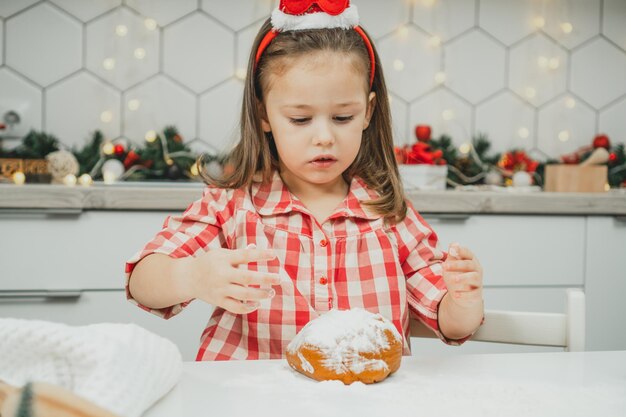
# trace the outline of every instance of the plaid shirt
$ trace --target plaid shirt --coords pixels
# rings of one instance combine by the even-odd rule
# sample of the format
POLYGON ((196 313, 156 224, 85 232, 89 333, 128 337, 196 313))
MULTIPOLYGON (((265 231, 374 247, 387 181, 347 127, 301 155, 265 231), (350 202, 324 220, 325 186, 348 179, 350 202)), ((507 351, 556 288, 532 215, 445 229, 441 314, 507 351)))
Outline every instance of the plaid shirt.
POLYGON ((324 223, 320 224, 298 198, 289 192, 276 171, 270 184, 253 183, 249 189, 221 189, 207 186, 201 199, 192 203, 182 215, 167 217, 160 233, 126 263, 126 293, 128 299, 145 310, 167 319, 179 313, 192 300, 163 309, 151 309, 136 302, 130 293, 128 283, 133 267, 144 257, 153 253, 162 253, 174 258, 190 256, 215 248, 245 248, 249 243, 261 248, 272 248, 278 257, 268 262, 251 263, 246 266, 252 270, 279 273, 281 265, 289 279, 274 287, 276 294, 274 298, 262 301, 259 309, 249 314, 234 314, 216 307, 202 335, 196 360, 271 359, 283 357, 287 345, 305 324, 333 308, 342 310, 359 307, 381 314, 392 321, 404 338, 404 354, 410 354, 409 314, 415 316, 428 326, 446 343, 458 344, 463 342, 448 340, 439 332, 437 318, 439 302, 447 291, 442 276, 442 262, 447 255, 436 248, 438 237, 407 200, 408 210, 405 220, 395 225, 385 225, 382 217, 359 202, 377 198, 378 194, 357 177, 352 179, 347 196, 324 223))

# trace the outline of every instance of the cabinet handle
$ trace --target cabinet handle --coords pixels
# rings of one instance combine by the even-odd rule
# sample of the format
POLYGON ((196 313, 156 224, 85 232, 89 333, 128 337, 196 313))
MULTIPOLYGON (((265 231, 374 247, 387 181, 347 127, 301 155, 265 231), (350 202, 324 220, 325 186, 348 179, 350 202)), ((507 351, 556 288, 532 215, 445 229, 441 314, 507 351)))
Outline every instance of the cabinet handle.
POLYGON ((46 290, 35 290, 31 291, 27 290, 19 290, 11 291, 5 290, 7 291, 0 291, 0 301, 5 300, 11 300, 13 301, 38 299, 62 301, 76 301, 81 297, 82 293, 80 290, 54 290, 50 291, 46 290))
POLYGON ((470 214, 444 213, 439 214, 427 214, 423 215, 424 219, 428 221, 428 220, 432 220, 444 222, 448 221, 449 222, 464 222, 468 220, 471 216, 470 214))
POLYGON ((41 217, 52 216, 72 216, 79 217, 82 213, 82 208, 12 208, 7 209, 0 209, 0 219, 5 218, 9 218, 33 216, 41 217))

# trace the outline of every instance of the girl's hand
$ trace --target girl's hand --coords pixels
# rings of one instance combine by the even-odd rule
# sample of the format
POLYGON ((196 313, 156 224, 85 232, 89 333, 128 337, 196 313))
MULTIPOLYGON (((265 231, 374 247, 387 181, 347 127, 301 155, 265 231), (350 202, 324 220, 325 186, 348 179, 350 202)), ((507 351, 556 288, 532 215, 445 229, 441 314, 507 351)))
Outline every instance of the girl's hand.
POLYGON ((482 287, 483 271, 479 262, 470 250, 455 243, 450 245, 447 259, 443 264, 443 278, 451 298, 450 301, 459 306, 465 308, 473 307, 482 302, 482 287))
POLYGON ((188 291, 196 298, 236 314, 247 314, 259 308, 259 300, 271 298, 275 295, 275 290, 268 286, 273 285, 279 285, 281 280, 278 274, 239 269, 238 266, 252 262, 267 261, 276 258, 271 251, 253 248, 230 250, 231 249, 212 249, 194 258, 189 275, 190 279, 188 291), (250 285, 263 286, 270 288, 254 288, 250 285))

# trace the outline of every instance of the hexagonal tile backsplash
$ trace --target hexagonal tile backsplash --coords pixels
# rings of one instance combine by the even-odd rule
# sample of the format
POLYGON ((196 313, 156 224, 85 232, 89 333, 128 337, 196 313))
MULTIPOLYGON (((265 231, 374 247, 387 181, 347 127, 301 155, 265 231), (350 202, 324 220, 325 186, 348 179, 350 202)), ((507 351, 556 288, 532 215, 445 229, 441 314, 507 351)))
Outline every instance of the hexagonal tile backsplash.
MULTIPOLYGON (((449 134, 459 146, 478 133, 487 133, 496 152, 518 147, 539 151, 554 157, 590 142, 594 133, 602 131, 618 142, 626 142, 626 0, 353 0, 360 11, 362 26, 372 35, 380 54, 390 94, 396 144, 411 143, 415 124, 432 124, 434 135, 449 134)), ((121 138, 139 142, 148 130, 159 130, 168 124, 176 124, 185 138, 200 149, 227 150, 237 137, 243 78, 250 46, 258 29, 278 0, 91 0, 85 3, 68 0, 0 1, 0 116, 11 109, 18 112, 23 120, 9 138, 9 147, 31 128, 55 134, 67 145, 82 144, 93 129, 100 129, 112 139, 121 138)))

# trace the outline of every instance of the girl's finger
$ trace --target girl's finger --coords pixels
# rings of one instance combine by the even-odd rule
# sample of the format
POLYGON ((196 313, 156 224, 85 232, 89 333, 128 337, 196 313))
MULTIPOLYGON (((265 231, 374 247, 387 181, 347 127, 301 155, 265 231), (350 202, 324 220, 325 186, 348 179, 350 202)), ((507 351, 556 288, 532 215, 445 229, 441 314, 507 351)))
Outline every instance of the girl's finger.
POLYGON ((225 292, 226 296, 233 299, 241 301, 259 301, 264 299, 271 298, 275 295, 275 289, 263 289, 247 287, 235 284, 230 284, 227 288, 225 292))
POLYGON ((474 261, 470 260, 446 260, 443 265, 443 269, 446 271, 453 271, 468 272, 476 270, 476 265, 474 261))
POLYGON ((465 247, 459 246, 458 249, 458 258, 467 260, 471 260, 475 257, 472 251, 469 249, 465 247))
POLYGON ((277 256, 270 250, 252 249, 241 249, 231 250, 228 256, 231 265, 235 266, 240 264, 244 264, 254 262, 263 261, 267 261, 275 258, 277 256))
POLYGON ((482 286, 482 278, 478 272, 472 271, 474 272, 468 272, 456 275, 451 279, 455 283, 459 285, 456 287, 462 290, 473 289, 478 288, 482 286))
POLYGON ((234 269, 232 279, 231 277, 231 282, 242 286, 256 285, 260 286, 275 285, 279 285, 281 281, 281 277, 279 274, 273 273, 262 272, 245 270, 246 269, 234 269))
POLYGON ((254 311, 258 309, 260 305, 258 302, 250 302, 242 303, 241 301, 230 298, 225 298, 222 302, 220 306, 221 307, 230 312, 236 314, 247 314, 254 311))

